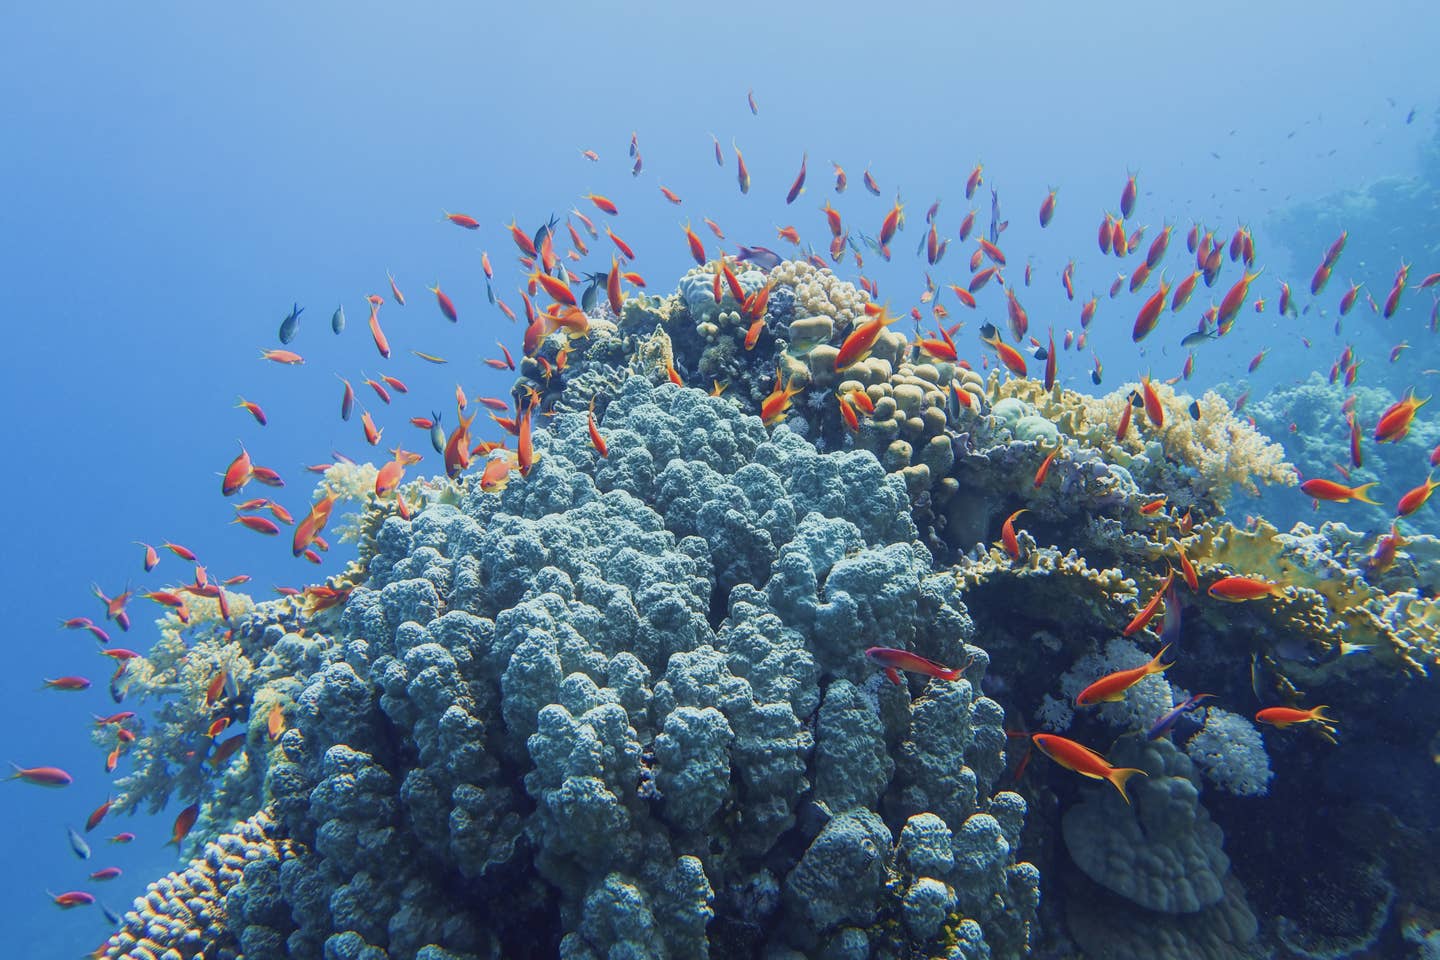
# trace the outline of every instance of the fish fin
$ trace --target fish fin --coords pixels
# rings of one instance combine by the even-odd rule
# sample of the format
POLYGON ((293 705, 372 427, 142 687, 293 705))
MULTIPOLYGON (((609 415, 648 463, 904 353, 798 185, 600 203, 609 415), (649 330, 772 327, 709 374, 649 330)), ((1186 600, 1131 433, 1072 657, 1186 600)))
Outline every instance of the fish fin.
POLYGON ((1323 711, 1330 709, 1329 705, 1320 705, 1315 707, 1310 711, 1313 720, 1329 723, 1335 723, 1334 719, 1323 711))
POLYGON ((1379 481, 1373 481, 1354 488, 1352 491, 1352 496, 1354 500, 1373 505, 1379 505, 1377 501, 1373 500, 1368 494, 1369 490, 1378 485, 1379 481))
POLYGON ((1125 788, 1128 780, 1135 775, 1149 776, 1144 770, 1137 768, 1112 768, 1106 778, 1115 786, 1127 804, 1131 804, 1125 788))
POLYGON ((888 679, 895 685, 901 685, 902 681, 897 670, 892 667, 886 667, 884 671, 888 679))

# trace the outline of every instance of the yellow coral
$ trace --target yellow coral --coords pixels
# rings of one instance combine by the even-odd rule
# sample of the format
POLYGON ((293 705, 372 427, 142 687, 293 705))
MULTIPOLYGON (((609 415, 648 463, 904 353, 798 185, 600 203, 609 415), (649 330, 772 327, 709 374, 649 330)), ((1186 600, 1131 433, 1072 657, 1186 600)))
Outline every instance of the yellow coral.
POLYGON ((1125 440, 1117 441, 1114 434, 1132 394, 1140 389, 1139 383, 1127 384, 1110 394, 1096 397, 1062 389, 1057 385, 1048 393, 1037 380, 1015 378, 1001 384, 997 373, 992 373, 989 393, 993 399, 1016 397, 1032 404, 1064 433, 1079 439, 1101 451, 1106 458, 1127 467, 1157 440, 1167 458, 1191 467, 1210 486, 1213 498, 1223 500, 1234 485, 1258 495, 1258 484, 1295 485, 1295 467, 1285 461, 1283 448, 1231 413, 1229 403, 1211 390, 1197 400, 1178 393, 1166 383, 1151 382, 1164 412, 1162 429, 1154 429, 1140 410, 1135 410, 1125 440), (1190 405, 1197 402, 1200 418, 1191 417, 1190 405))

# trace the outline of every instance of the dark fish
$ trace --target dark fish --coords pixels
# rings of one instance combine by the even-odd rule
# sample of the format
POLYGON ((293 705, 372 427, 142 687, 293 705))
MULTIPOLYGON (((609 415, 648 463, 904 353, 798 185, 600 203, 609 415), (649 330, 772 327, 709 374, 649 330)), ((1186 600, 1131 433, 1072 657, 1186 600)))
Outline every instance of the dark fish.
POLYGON ((558 224, 558 220, 553 214, 548 222, 536 231, 533 238, 533 244, 538 251, 547 232, 553 234, 555 228, 558 224))
POLYGON ((124 673, 123 667, 117 670, 111 677, 109 683, 109 692, 112 699, 116 704, 121 704, 124 700, 126 692, 125 688, 121 686, 121 679, 124 673))
POLYGON ((1102 377, 1101 370, 1097 368, 1092 368, 1091 374, 1092 384, 1099 386, 1102 382, 1102 377))
POLYGON ((1003 228, 1001 221, 998 197, 998 191, 992 186, 991 191, 991 217, 988 232, 988 239, 993 244, 998 244, 1000 232, 1003 228))
POLYGON ((1133 391, 1130 395, 1130 403, 1133 408, 1142 409, 1144 406, 1144 401, 1142 396, 1139 391, 1133 391))
POLYGON ((91 850, 84 838, 71 828, 67 828, 70 845, 77 857, 83 860, 91 858, 91 850))
POLYGON ((486 280, 486 289, 488 302, 493 305, 495 302, 495 298, 491 284, 488 278, 486 280))
POLYGON ((1166 590, 1164 599, 1165 607, 1161 633, 1161 643, 1178 652, 1182 620, 1182 606, 1177 586, 1172 578, 1166 590))
POLYGON ((279 329, 279 339, 282 344, 289 344, 294 338, 298 330, 299 317, 304 308, 299 307, 297 303, 292 305, 292 311, 283 319, 279 329))
POLYGON ((1217 336, 1205 330, 1197 330, 1186 335, 1181 342, 1182 347, 1189 348, 1201 343, 1217 339, 1217 336))
POLYGON ((592 280, 582 293, 581 300, 581 308, 587 313, 595 308, 598 298, 599 285, 597 281, 592 280))
POLYGON ((1183 714, 1198 707, 1203 699, 1213 698, 1213 694, 1202 693, 1192 695, 1156 720, 1147 735, 1147 739, 1154 740, 1166 735, 1174 726, 1183 714))
POLYGON ((1411 108, 1408 112, 1406 116, 1404 121, 1407 125, 1412 123, 1414 119, 1416 112, 1416 108, 1411 108))
POLYGON ((1192 400, 1188 408, 1189 414, 1193 420, 1200 420, 1201 412, 1198 400, 1192 400))
POLYGON ((103 902, 99 902, 99 906, 107 921, 114 925, 119 926, 122 922, 121 917, 109 908, 103 902))
POLYGON ((760 246, 750 247, 739 245, 736 260, 741 261, 747 261, 764 270, 772 270, 781 263, 783 258, 772 250, 760 246))
POLYGON ((998 338, 999 334, 998 328, 993 324, 987 321, 983 323, 980 329, 981 340, 992 340, 998 338))
POLYGON ((432 425, 430 429, 430 438, 433 446, 437 453, 444 454, 446 443, 446 435, 441 425, 441 416, 439 413, 432 411, 432 425))
POLYGON ((336 311, 332 314, 331 323, 332 331, 338 335, 344 330, 346 320, 342 305, 337 307, 336 311))
POLYGON ((1048 352, 1046 348, 1042 346, 1036 346, 1032 352, 1032 356, 1038 361, 1043 362, 1048 359, 1048 352))

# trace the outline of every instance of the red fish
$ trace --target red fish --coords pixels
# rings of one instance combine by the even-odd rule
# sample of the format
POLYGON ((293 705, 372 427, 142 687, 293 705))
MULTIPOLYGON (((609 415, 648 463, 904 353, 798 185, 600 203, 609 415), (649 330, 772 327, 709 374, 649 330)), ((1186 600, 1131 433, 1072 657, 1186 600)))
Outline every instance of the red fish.
POLYGON ((452 323, 458 321, 458 313, 450 297, 441 291, 437 283, 427 288, 435 295, 438 306, 444 317, 452 323))
POLYGON ((967 178, 965 189, 965 195, 967 199, 971 199, 975 191, 983 182, 983 164, 977 162, 967 178))
POLYGON ((1034 477, 1033 486, 1038 489, 1044 482, 1047 477, 1051 466, 1057 455, 1063 447, 1063 443, 1058 443, 1043 460, 1034 477))
POLYGON ((85 829, 87 833, 93 830, 104 818, 110 810, 114 802, 113 798, 107 798, 107 801, 93 811, 87 818, 85 829))
POLYGON ((869 354, 884 327, 898 319, 882 308, 876 315, 860 324, 847 336, 834 360, 834 371, 839 371, 855 363, 869 354))
POLYGON ((1120 196, 1120 208, 1122 217, 1128 218, 1132 215, 1138 191, 1136 174, 1130 174, 1120 196))
POLYGON ((59 894, 50 894, 54 903, 63 909, 70 909, 77 906, 88 905, 95 902, 95 897, 87 892, 79 891, 69 891, 59 894))
POLYGON ((802 162, 797 176, 789 190, 786 197, 786 201, 787 205, 792 203, 803 191, 806 178, 806 169, 808 154, 802 154, 802 162))
POLYGON ((1104 702, 1119 702, 1124 700, 1125 692, 1139 682, 1149 676, 1162 673, 1176 662, 1161 663, 1169 648, 1168 643, 1148 663, 1135 668, 1113 672, 1095 681, 1079 693, 1075 700, 1076 706, 1088 706, 1104 702))
POLYGON ((1289 707, 1274 707, 1262 709, 1256 713, 1255 718, 1258 722, 1270 724, 1283 729, 1293 724, 1311 722, 1329 723, 1334 721, 1323 712, 1329 709, 1326 704, 1307 709, 1301 709, 1289 707))
POLYGON ((1377 501, 1370 498, 1368 491, 1380 482, 1376 481, 1356 486, 1349 486, 1323 478, 1312 478, 1300 484, 1300 491, 1310 497, 1331 502, 1348 502, 1352 500, 1376 505, 1377 501))
POLYGON ((1143 401, 1147 416, 1156 429, 1161 429, 1164 425, 1164 409, 1158 394, 1153 385, 1148 373, 1142 378, 1141 384, 1143 401))
POLYGON ((1397 509, 1398 516, 1409 516, 1424 506, 1430 497, 1433 490, 1440 484, 1431 477, 1427 477, 1423 484, 1412 489, 1402 496, 1398 502, 1397 509))
POLYGON ((1403 439, 1408 433, 1416 411, 1429 402, 1429 396, 1423 400, 1415 400, 1413 389, 1407 392, 1404 398, 1387 408, 1378 421, 1373 435, 1376 442, 1397 442, 1403 439))
POLYGON ((79 676, 64 676, 54 679, 44 679, 42 688, 70 691, 81 691, 89 688, 91 682, 86 678, 79 676))
POLYGON ((751 183, 751 179, 744 161, 743 155, 732 139, 732 147, 735 152, 737 160, 737 180, 742 194, 748 194, 751 183))
POLYGON ((1032 741, 1042 752, 1066 768, 1092 779, 1108 781, 1117 789, 1128 804, 1129 800, 1125 788, 1129 779, 1135 775, 1147 775, 1145 771, 1137 768, 1118 768, 1111 765, 1099 754, 1074 741, 1054 734, 1032 734, 1032 741))
POLYGON ((599 209, 608 215, 618 215, 618 207, 609 198, 591 193, 584 195, 583 199, 589 200, 599 209))
POLYGON ((167 841, 166 846, 173 844, 177 846, 183 841, 193 827, 199 815, 199 804, 195 803, 181 811, 174 822, 171 839, 167 841))
POLYGON ((1023 513, 1027 512, 1027 508, 1023 508, 1014 512, 1003 522, 1001 533, 1002 544, 1006 552, 1011 556, 1012 560, 1019 561, 1020 557, 1020 550, 1016 533, 1014 527, 1014 521, 1023 513))
POLYGON ((242 408, 249 412, 260 426, 265 426, 268 420, 262 408, 257 404, 251 401, 247 401, 242 396, 236 403, 237 408, 242 408))
MULTIPOLYGON (((1130 622, 1123 631, 1123 635, 1128 637, 1140 631, 1151 621, 1158 611, 1161 603, 1173 582, 1174 571, 1172 567, 1163 582, 1149 601, 1130 622)), ((1136 681, 1141 677, 1137 676, 1136 681)))
POLYGON ((36 785, 56 788, 65 786, 73 782, 73 778, 65 771, 57 767, 46 766, 31 768, 24 768, 12 763, 15 773, 4 779, 20 779, 36 785))
POLYGON ((1263 273, 1263 268, 1253 273, 1245 272, 1240 280, 1233 285, 1222 300, 1217 313, 1217 322, 1223 326, 1227 324, 1235 318, 1248 296, 1250 284, 1263 273))
POLYGON ((262 359, 285 365, 301 365, 305 362, 302 356, 291 351, 276 349, 262 349, 262 359))
POLYGON ((387 276, 394 300, 401 306, 405 306, 405 298, 397 286, 394 276, 387 271, 387 276))
POLYGON ((1027 375, 1027 367, 1023 356, 1016 350, 1003 342, 998 333, 993 337, 988 339, 982 336, 982 341, 996 351, 1002 363, 1015 375, 1023 377, 1027 375))
POLYGON ((1042 203, 1039 210, 1039 223, 1042 228, 1046 227, 1052 220, 1055 208, 1056 200, 1056 189, 1051 188, 1042 203))
POLYGON ((973 663, 973 656, 963 665, 957 668, 948 668, 934 661, 909 651, 886 647, 870 647, 865 650, 865 656, 882 667, 886 676, 892 683, 899 685, 903 682, 899 675, 899 671, 903 670, 947 681, 954 681, 962 678, 966 669, 973 663))
POLYGON ((1214 598, 1232 602, 1240 602, 1257 599, 1269 596, 1278 598, 1284 596, 1284 585, 1265 581, 1245 576, 1227 576, 1211 584, 1207 592, 1214 598))
POLYGON ((450 222, 465 229, 474 230, 479 228, 479 222, 475 218, 468 215, 457 213, 451 213, 442 211, 444 218, 450 222))

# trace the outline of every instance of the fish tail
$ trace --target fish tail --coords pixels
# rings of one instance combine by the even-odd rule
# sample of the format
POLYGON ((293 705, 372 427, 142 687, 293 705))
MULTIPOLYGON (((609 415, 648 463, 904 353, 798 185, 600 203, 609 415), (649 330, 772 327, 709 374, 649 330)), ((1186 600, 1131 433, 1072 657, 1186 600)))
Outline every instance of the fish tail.
POLYGON ((1373 500, 1368 494, 1369 490, 1378 485, 1379 481, 1377 480, 1355 487, 1352 491, 1352 497, 1357 501, 1373 505, 1379 505, 1377 501, 1373 500))
POLYGON ((1161 648, 1147 666, 1147 673, 1152 674, 1156 674, 1161 673, 1173 666, 1176 661, 1173 660, 1168 663, 1161 662, 1173 644, 1167 643, 1161 648))
POLYGON ((1149 776, 1144 770, 1137 768, 1112 768, 1105 778, 1117 788, 1126 803, 1130 803, 1125 787, 1128 780, 1135 775, 1149 776))
POLYGON ((1334 723, 1334 719, 1324 712, 1331 708, 1327 705, 1320 705, 1315 707, 1310 711, 1312 720, 1334 723))

